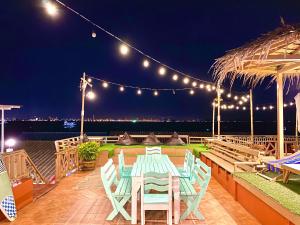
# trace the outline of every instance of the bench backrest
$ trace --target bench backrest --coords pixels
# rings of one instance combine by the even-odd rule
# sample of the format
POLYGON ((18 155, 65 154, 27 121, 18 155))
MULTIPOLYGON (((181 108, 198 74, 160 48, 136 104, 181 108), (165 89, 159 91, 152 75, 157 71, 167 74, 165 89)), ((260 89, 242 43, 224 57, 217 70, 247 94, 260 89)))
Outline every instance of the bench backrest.
POLYGON ((148 155, 161 154, 161 147, 160 146, 157 146, 153 147, 146 147, 145 151, 146 149, 146 155, 148 155))
POLYGON ((194 171, 194 177, 197 183, 201 188, 199 194, 203 196, 206 190, 208 185, 211 178, 211 168, 209 167, 198 158, 196 160, 194 171))
POLYGON ((112 200, 112 194, 111 187, 113 184, 116 185, 118 184, 117 174, 116 173, 116 169, 113 163, 112 159, 109 159, 107 163, 100 169, 101 173, 101 177, 102 181, 106 194, 108 197, 108 198, 112 200))
POLYGON ((119 175, 120 177, 123 173, 123 171, 125 166, 124 153, 122 149, 118 155, 119 169, 119 175))

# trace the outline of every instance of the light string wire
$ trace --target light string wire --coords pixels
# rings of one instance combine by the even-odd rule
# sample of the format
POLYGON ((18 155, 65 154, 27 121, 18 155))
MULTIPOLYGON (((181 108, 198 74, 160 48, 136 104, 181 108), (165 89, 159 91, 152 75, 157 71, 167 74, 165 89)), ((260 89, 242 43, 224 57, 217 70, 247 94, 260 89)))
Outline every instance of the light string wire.
MULTIPOLYGON (((216 85, 214 82, 206 81, 192 76, 184 73, 180 71, 179 70, 165 64, 149 55, 145 53, 141 50, 123 40, 117 36, 101 26, 97 24, 90 19, 80 13, 68 5, 64 3, 59 0, 53 0, 62 6, 69 10, 81 18, 95 27, 96 27, 110 36, 116 39, 120 42, 133 49, 142 55, 149 59, 175 72, 191 79, 196 80, 205 84, 216 85)), ((235 91, 235 93, 244 94, 246 94, 243 92, 239 92, 235 91)))

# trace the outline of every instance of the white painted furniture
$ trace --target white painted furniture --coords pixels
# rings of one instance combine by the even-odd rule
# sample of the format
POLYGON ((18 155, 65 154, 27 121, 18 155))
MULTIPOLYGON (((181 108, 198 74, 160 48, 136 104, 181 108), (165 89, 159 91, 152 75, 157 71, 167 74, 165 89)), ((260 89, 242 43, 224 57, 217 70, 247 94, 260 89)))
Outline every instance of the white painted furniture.
POLYGON ((146 149, 146 155, 155 155, 156 154, 161 155, 161 147, 160 146, 157 146, 153 147, 146 147, 145 151, 146 149))

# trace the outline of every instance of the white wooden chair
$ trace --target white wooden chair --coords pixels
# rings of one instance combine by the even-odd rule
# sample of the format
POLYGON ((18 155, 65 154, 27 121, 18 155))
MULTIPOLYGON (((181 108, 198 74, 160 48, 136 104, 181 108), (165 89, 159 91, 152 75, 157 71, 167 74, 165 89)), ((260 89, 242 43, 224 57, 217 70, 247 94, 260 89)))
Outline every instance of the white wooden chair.
POLYGON ((141 194, 141 224, 144 225, 145 223, 145 210, 167 210, 167 223, 170 225, 172 224, 172 178, 171 174, 165 173, 158 173, 151 172, 142 174, 141 194), (166 193, 146 193, 151 190, 154 190, 158 192, 168 192, 166 193))
POLYGON ((160 146, 156 146, 154 147, 146 147, 146 155, 153 155, 158 154, 156 155, 161 155, 161 147, 160 146))

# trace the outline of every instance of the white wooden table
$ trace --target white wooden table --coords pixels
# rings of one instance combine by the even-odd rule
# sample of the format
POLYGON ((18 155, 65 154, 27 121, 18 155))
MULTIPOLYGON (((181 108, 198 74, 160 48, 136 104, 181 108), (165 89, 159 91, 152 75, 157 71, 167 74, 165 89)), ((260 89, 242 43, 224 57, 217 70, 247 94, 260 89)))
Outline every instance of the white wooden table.
POLYGON ((177 224, 179 223, 180 215, 180 196, 179 181, 180 175, 176 168, 167 155, 139 155, 136 162, 134 163, 133 168, 131 173, 132 181, 132 200, 131 207, 132 205, 131 214, 132 219, 131 222, 133 224, 137 224, 137 198, 138 192, 140 188, 141 182, 141 176, 142 172, 144 173, 151 172, 164 173, 168 172, 171 173, 173 182, 172 184, 174 199, 174 223, 177 224))

